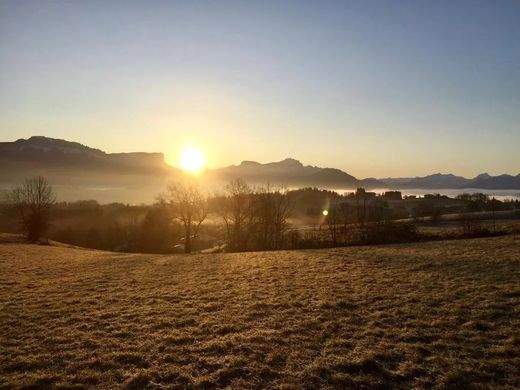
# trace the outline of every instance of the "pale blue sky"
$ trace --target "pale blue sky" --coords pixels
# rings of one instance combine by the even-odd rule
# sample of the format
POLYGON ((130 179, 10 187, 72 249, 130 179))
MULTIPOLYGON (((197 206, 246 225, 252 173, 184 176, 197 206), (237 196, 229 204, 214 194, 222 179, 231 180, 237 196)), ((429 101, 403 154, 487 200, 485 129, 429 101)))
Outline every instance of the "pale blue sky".
POLYGON ((108 151, 163 151, 171 163, 176 164, 179 149, 186 144, 198 145, 206 154, 210 167, 234 164, 246 159, 264 162, 293 157, 312 165, 339 167, 358 177, 413 176, 445 171, 468 176, 484 172, 520 174, 520 21, 520 1, 241 1, 0 1, 0 142, 40 135, 69 139, 108 151))

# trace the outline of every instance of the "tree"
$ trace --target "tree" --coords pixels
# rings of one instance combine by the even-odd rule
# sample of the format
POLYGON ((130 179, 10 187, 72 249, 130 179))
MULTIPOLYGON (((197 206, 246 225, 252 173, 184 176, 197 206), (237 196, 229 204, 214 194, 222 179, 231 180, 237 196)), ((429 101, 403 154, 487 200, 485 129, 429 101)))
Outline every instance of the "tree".
POLYGON ((347 225, 353 220, 353 209, 347 202, 343 202, 339 204, 339 211, 340 213, 344 231, 348 230, 347 229, 347 225))
POLYGON ((495 233, 497 232, 496 223, 496 212, 501 209, 500 208, 502 204, 503 203, 494 197, 488 201, 488 208, 491 212, 492 214, 493 228, 493 232, 495 233))
POLYGON ((372 222, 380 222, 389 220, 391 211, 387 201, 380 198, 373 200, 369 205, 367 209, 368 213, 368 220, 372 222))
POLYGON ((365 225, 367 210, 367 199, 366 192, 364 188, 359 188, 356 190, 355 197, 356 201, 357 219, 359 227, 363 242, 367 239, 365 225))
POLYGON ((237 179, 231 181, 226 187, 227 196, 217 199, 217 211, 224 221, 226 227, 229 249, 232 251, 242 251, 247 249, 255 218, 254 201, 254 194, 251 188, 241 179, 237 179))
POLYGON ((21 224, 28 239, 33 242, 38 241, 42 234, 48 227, 50 210, 56 201, 52 188, 45 178, 38 176, 31 179, 27 179, 21 186, 13 188, 8 194, 8 201, 18 216, 21 224))
POLYGON ((326 222, 328 226, 331 241, 333 246, 337 245, 338 232, 337 231, 337 224, 339 223, 340 211, 340 206, 336 205, 331 205, 333 206, 329 207, 328 212, 326 216, 326 222))
POLYGON ((366 192, 364 188, 359 188, 356 190, 355 197, 356 201, 357 219, 359 225, 363 227, 365 223, 366 217, 367 206, 366 202, 367 198, 366 196, 366 192))
POLYGON ((286 188, 282 188, 272 193, 273 203, 273 212, 274 234, 274 248, 277 249, 281 248, 283 243, 283 239, 288 226, 287 220, 292 212, 293 203, 291 197, 289 193, 286 188))
POLYGON ((180 238, 183 233, 183 229, 177 221, 173 223, 169 214, 168 206, 162 202, 158 202, 148 209, 141 223, 135 232, 136 238, 129 241, 133 246, 132 251, 148 253, 169 253, 172 249, 171 243, 173 237, 180 238))
POLYGON ((206 218, 208 211, 208 204, 207 200, 202 194, 196 181, 187 179, 176 182, 171 182, 167 188, 167 192, 164 196, 164 200, 169 207, 174 217, 180 221, 184 228, 184 245, 185 253, 191 253, 193 240, 197 238, 200 226, 206 218))
POLYGON ((288 219, 292 211, 292 199, 289 192, 283 188, 273 190, 269 185, 258 193, 255 198, 257 209, 259 230, 258 245, 260 249, 279 249, 282 247, 284 235, 288 227, 288 219))

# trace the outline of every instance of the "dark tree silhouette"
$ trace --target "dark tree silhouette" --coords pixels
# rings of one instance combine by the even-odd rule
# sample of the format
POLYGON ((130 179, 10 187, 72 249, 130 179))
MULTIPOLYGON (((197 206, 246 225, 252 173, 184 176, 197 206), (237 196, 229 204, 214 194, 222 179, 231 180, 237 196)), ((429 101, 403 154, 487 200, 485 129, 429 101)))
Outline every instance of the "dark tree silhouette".
POLYGON ((8 194, 8 200, 18 217, 26 235, 30 241, 35 242, 39 240, 42 234, 48 228, 50 210, 56 201, 52 188, 44 177, 39 176, 31 179, 27 179, 21 186, 13 188, 8 194))
POLYGON ((362 239, 364 242, 367 239, 365 226, 367 210, 367 199, 366 192, 364 188, 357 188, 355 195, 356 202, 357 218, 362 239))
POLYGON ((255 222, 254 194, 252 189, 241 179, 237 179, 231 181, 226 187, 226 196, 218 199, 217 208, 218 213, 224 221, 228 239, 229 251, 242 251, 247 250, 249 241, 255 222))
POLYGON ((353 207, 351 207, 347 202, 343 202, 339 204, 339 211, 341 215, 341 219, 343 224, 343 228, 346 232, 347 228, 347 225, 351 222, 352 222, 354 218, 353 215, 354 212, 353 207))
POLYGON ((259 231, 259 235, 258 240, 259 244, 259 248, 266 250, 273 249, 280 249, 283 244, 283 239, 287 229, 288 225, 287 221, 292 211, 292 199, 288 191, 284 188, 278 188, 273 190, 268 183, 267 188, 262 188, 256 195, 259 231))
POLYGON ((182 224, 184 228, 184 247, 185 253, 191 253, 192 249, 193 240, 197 238, 200 226, 206 218, 208 211, 208 204, 207 200, 202 194, 197 183, 193 180, 186 179, 179 181, 170 183, 167 188, 167 192, 164 196, 164 201, 169 207, 174 218, 178 219, 182 224))
POLYGON ((338 242, 338 231, 337 226, 340 220, 340 205, 333 205, 328 209, 328 213, 325 220, 327 224, 329 231, 331 242, 333 246, 336 246, 338 242))

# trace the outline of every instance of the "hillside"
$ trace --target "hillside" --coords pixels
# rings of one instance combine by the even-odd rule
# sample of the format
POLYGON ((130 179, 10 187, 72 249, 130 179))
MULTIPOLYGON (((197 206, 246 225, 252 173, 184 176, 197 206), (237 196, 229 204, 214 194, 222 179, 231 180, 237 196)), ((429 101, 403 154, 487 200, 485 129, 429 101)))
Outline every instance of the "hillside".
POLYGON ((472 179, 462 177, 451 174, 445 174, 438 173, 427 176, 411 178, 390 178, 378 179, 385 186, 398 189, 415 189, 419 188, 426 189, 466 189, 471 188, 476 189, 503 190, 520 189, 520 174, 516 176, 506 175, 492 176, 486 173, 480 174, 472 179))
POLYGON ((59 247, 27 245, 14 242, 0 244, 0 388, 167 388, 316 388, 326 386, 340 388, 467 388, 480 383, 482 388, 512 389, 519 387, 520 340, 520 236, 391 246, 318 250, 182 256, 120 254, 59 247))
POLYGON ((240 178, 252 183, 262 185, 268 183, 276 185, 283 185, 295 187, 311 187, 316 186, 330 188, 354 189, 360 186, 371 188, 384 186, 384 184, 375 179, 361 180, 339 169, 333 168, 327 168, 305 165, 293 158, 288 158, 281 161, 262 164, 254 161, 244 161, 240 164, 216 169, 208 171, 206 175, 210 180, 224 182, 231 180, 240 178))
POLYGON ((153 202, 158 193, 163 190, 168 180, 180 174, 179 170, 165 164, 163 153, 109 153, 83 145, 79 143, 39 136, 10 142, 0 142, 0 198, 2 189, 18 184, 26 178, 38 175, 44 176, 53 186, 60 201, 70 201, 88 199, 95 199, 103 203, 118 202, 130 203, 153 202))
MULTIPOLYGON (((41 175, 47 178, 55 188, 60 200, 69 201, 89 199, 95 199, 103 203, 119 202, 128 203, 152 203, 160 192, 164 190, 167 182, 180 176, 183 172, 166 164, 162 153, 108 153, 76 142, 40 136, 34 136, 27 139, 21 139, 11 142, 0 142, 0 191, 20 182, 25 178, 41 175)), ((252 185, 264 186, 268 183, 273 186, 304 187, 316 187, 332 189, 348 189, 353 190, 359 187, 382 190, 386 188, 401 189, 463 189, 468 188, 509 190, 520 189, 520 176, 505 175, 493 176, 483 173, 470 180, 460 176, 439 173, 422 177, 408 178, 360 179, 340 169, 307 165, 293 158, 287 158, 282 161, 263 163, 252 161, 244 161, 238 165, 209 169, 201 176, 201 180, 211 191, 220 190, 231 180, 240 178, 252 185)))
MULTIPOLYGON (((150 183, 150 177, 155 180, 179 174, 178 170, 167 165, 161 153, 109 153, 83 145, 79 143, 39 136, 35 136, 28 139, 22 139, 12 142, 0 142, 0 182, 12 182, 29 175, 40 174, 49 178, 56 185, 71 184, 90 187, 95 186, 132 186, 138 184, 143 180, 150 183), (133 179, 139 175, 139 180, 133 179)), ((294 159, 288 158, 282 161, 263 164, 251 161, 245 161, 240 164, 206 171, 205 179, 220 186, 230 180, 240 178, 252 183, 264 185, 268 183, 275 185, 302 186, 321 186, 333 188, 355 188, 359 186, 373 187, 384 185, 373 178, 366 182, 338 169, 306 166, 294 159)), ((157 186, 156 191, 162 190, 161 186, 157 186)))
POLYGON ((508 175, 490 176, 486 174, 482 174, 473 180, 469 185, 473 188, 498 189, 520 189, 520 174, 516 175, 517 176, 508 175))
POLYGON ((172 168, 165 164, 163 153, 144 153, 140 152, 126 153, 108 153, 74 142, 40 136, 34 136, 27 139, 22 139, 12 142, 0 142, 0 161, 16 168, 21 169, 38 165, 39 169, 66 170, 85 170, 124 174, 167 174, 172 168))

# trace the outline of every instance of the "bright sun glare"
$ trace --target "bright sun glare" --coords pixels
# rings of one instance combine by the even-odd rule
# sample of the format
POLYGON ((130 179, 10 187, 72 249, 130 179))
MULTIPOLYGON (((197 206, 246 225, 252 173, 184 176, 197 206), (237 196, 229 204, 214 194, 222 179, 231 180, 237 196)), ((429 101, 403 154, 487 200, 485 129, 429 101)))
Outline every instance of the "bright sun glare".
POLYGON ((200 173, 205 166, 206 162, 204 157, 201 151, 195 148, 190 147, 184 149, 181 154, 180 162, 182 169, 191 173, 196 174, 200 173))

